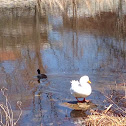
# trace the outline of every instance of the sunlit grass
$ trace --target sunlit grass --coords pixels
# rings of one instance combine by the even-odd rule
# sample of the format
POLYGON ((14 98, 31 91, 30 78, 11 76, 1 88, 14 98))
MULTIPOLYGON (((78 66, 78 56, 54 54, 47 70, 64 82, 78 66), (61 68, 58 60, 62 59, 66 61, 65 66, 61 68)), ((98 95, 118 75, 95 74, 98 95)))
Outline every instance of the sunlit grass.
MULTIPOLYGON (((126 96, 124 92, 124 96, 117 91, 119 90, 115 90, 115 93, 112 93, 111 96, 108 92, 108 94, 103 93, 106 98, 106 100, 110 103, 112 103, 103 111, 96 110, 98 111, 91 110, 91 115, 88 116, 85 121, 86 125, 101 126, 125 126, 126 124, 126 108, 124 108, 125 106, 126 96), (119 104, 116 100, 118 99, 122 104, 122 106, 119 106, 119 104)), ((123 80, 123 84, 122 82, 124 88, 123 88, 125 93, 126 90, 125 83, 123 80)))
POLYGON ((123 6, 126 2, 126 0, 125 1, 115 0, 117 1, 109 0, 92 0, 94 1, 90 0, 41 0, 41 1, 39 0, 37 1, 39 10, 43 10, 41 9, 45 8, 51 11, 57 9, 58 9, 63 12, 71 8, 72 10, 74 6, 76 9, 80 9, 78 8, 83 7, 84 11, 86 8, 88 12, 89 10, 89 13, 97 13, 93 11, 100 11, 98 12, 105 10, 107 7, 108 9, 109 10, 114 11, 118 9, 118 6, 122 5, 123 6))
POLYGON ((104 113, 106 114, 98 112, 93 112, 91 116, 90 114, 86 120, 85 119, 86 125, 95 126, 125 126, 126 124, 126 116, 122 117, 124 116, 115 116, 112 114, 108 114, 104 113))
MULTIPOLYGON (((2 1, 3 5, 5 3, 6 7, 5 5, 5 10, 12 7, 12 8, 17 10, 24 7, 25 9, 28 8, 34 9, 41 13, 44 12, 49 12, 55 14, 60 13, 58 12, 65 13, 74 13, 74 12, 78 14, 82 13, 85 14, 94 15, 101 12, 111 11, 112 12, 116 12, 118 9, 123 8, 126 6, 126 0, 120 1, 122 0, 28 0, 30 1, 26 0, 25 2, 16 0, 15 1, 11 0, 7 0, 9 1, 7 2, 2 1), (10 6, 10 7, 8 6, 9 4, 10 6)), ((4 8, 4 7, 0 7, 3 8, 4 8)))
POLYGON ((12 109, 12 107, 8 99, 8 95, 6 93, 7 88, 6 90, 6 88, 2 88, 1 91, 1 93, 5 100, 5 102, 0 103, 0 126, 15 126, 19 120, 22 114, 21 106, 21 102, 19 101, 18 100, 17 105, 20 111, 20 114, 19 114, 17 119, 14 119, 14 113, 12 109))
POLYGON ((120 85, 124 86, 122 88, 123 93, 121 92, 120 91, 118 86, 116 90, 115 88, 114 90, 114 94, 112 89, 110 89, 106 92, 102 92, 102 93, 106 98, 105 102, 110 103, 109 106, 103 108, 106 108, 103 110, 98 109, 100 108, 95 109, 91 109, 89 115, 83 119, 82 119, 76 123, 76 124, 88 126, 126 126, 126 107, 125 109, 126 103, 125 104, 126 99, 125 90, 126 92, 125 82, 123 81, 124 82, 118 85, 119 87, 120 85), (121 101, 121 106, 120 104, 121 101))

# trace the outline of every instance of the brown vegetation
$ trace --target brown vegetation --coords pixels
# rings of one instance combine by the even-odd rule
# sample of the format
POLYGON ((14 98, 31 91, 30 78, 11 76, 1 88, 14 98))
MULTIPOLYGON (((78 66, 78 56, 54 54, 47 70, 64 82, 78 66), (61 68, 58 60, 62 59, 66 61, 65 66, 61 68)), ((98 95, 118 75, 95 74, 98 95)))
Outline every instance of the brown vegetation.
POLYGON ((90 114, 87 119, 86 117, 85 123, 86 121, 86 125, 91 126, 125 126, 126 124, 126 116, 122 117, 124 116, 118 116, 111 113, 97 112, 93 111, 91 116, 90 114))
POLYGON ((110 89, 109 94, 107 91, 107 96, 104 92, 104 96, 105 96, 108 103, 112 103, 103 111, 97 110, 90 110, 91 114, 91 115, 88 116, 85 121, 85 124, 89 126, 90 125, 97 126, 101 125, 99 126, 125 126, 126 124, 126 104, 125 87, 125 82, 124 85, 124 89, 123 93, 117 90, 114 90, 114 94, 112 89, 111 91, 110 89))
POLYGON ((14 113, 12 109, 12 107, 9 101, 8 102, 8 97, 6 93, 5 95, 5 93, 7 89, 6 88, 2 88, 1 91, 3 98, 4 96, 5 102, 0 103, 0 125, 3 126, 15 126, 19 120, 22 114, 21 106, 21 102, 19 101, 18 100, 17 105, 20 111, 20 113, 17 119, 15 121, 14 117, 14 113))

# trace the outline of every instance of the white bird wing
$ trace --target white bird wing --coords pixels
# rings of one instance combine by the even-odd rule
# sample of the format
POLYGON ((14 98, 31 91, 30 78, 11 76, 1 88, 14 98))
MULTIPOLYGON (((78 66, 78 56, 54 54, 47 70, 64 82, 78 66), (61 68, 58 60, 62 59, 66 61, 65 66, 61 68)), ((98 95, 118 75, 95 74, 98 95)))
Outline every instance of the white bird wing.
POLYGON ((71 86, 70 90, 71 94, 72 94, 76 97, 82 97, 80 96, 84 97, 88 97, 86 96, 90 95, 91 91, 91 86, 89 84, 85 84, 83 87, 79 82, 79 81, 72 80, 71 82, 71 86))
POLYGON ((80 85, 79 81, 73 80, 71 82, 71 86, 70 91, 72 95, 74 91, 74 89, 75 89, 80 85))
POLYGON ((76 81, 77 80, 72 80, 71 82, 71 86, 78 85, 80 84, 78 80, 76 81))

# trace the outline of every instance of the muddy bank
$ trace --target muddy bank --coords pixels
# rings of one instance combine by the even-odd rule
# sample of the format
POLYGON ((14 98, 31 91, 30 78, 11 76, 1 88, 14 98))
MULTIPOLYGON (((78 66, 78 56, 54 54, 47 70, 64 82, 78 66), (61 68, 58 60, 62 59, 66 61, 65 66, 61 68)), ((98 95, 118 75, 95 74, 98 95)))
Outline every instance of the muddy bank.
POLYGON ((37 2, 37 0, 0 0, 0 18, 11 17, 9 18, 13 17, 17 17, 17 16, 19 17, 24 16, 22 17, 26 16, 24 17, 30 16, 34 16, 35 14, 37 2))
POLYGON ((6 9, 19 8, 28 8, 26 7, 34 8, 36 4, 37 0, 1 0, 0 3, 0 9, 6 9))

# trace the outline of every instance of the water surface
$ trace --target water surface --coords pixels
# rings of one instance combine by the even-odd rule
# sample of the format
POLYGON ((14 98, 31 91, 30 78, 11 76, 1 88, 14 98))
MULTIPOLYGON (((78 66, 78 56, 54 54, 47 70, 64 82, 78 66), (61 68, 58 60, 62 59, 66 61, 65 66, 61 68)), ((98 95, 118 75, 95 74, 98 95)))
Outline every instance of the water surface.
POLYGON ((89 99, 101 109, 110 104, 104 103, 105 98, 102 93, 105 90, 121 90, 124 94, 124 88, 123 84, 126 80, 126 67, 125 63, 126 61, 126 57, 125 32, 120 32, 116 26, 117 22, 116 18, 117 15, 110 12, 106 12, 99 17, 97 14, 96 17, 82 17, 74 19, 65 15, 61 16, 57 16, 45 15, 40 17, 34 16, 25 16, 19 17, 15 15, 11 17, 6 16, 0 19, 0 84, 0 88, 5 87, 8 89, 9 99, 17 116, 18 109, 16 106, 16 101, 22 101, 22 106, 23 114, 18 124, 24 126, 38 126, 42 125, 46 126, 57 125, 65 126, 67 125, 72 126, 76 125, 78 117, 86 116, 89 114, 86 112, 80 112, 61 105, 65 102, 77 101, 70 93, 69 89, 71 80, 77 80, 83 75, 88 75, 92 83, 93 93, 86 99, 89 99), (48 80, 39 83, 35 77, 33 77, 37 75, 37 69, 40 68, 42 73, 47 74, 48 80), (107 15, 111 17, 107 23, 108 18, 107 15), (76 19, 76 23, 72 21, 76 19), (121 86, 117 85, 121 83, 121 86))

